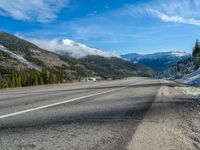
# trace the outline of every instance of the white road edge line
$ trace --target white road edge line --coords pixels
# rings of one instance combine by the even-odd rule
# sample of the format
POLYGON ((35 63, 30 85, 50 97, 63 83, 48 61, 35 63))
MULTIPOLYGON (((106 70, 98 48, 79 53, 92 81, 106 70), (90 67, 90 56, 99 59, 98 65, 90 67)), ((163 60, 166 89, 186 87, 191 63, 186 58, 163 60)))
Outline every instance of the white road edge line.
POLYGON ((34 111, 43 109, 59 105, 75 101, 91 97, 100 95, 116 91, 127 88, 128 86, 127 87, 123 87, 115 89, 110 90, 97 93, 84 96, 83 96, 76 98, 71 99, 59 102, 46 105, 37 107, 24 110, 16 112, 3 115, 0 116, 0 119, 2 119, 18 115, 34 111))

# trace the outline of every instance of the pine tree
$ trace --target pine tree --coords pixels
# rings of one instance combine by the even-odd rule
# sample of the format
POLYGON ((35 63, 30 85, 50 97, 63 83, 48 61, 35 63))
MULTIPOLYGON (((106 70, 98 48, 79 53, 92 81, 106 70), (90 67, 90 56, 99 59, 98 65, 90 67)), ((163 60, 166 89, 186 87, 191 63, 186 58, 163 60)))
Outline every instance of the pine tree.
POLYGON ((195 47, 193 49, 193 57, 194 59, 195 69, 198 69, 200 66, 200 59, 199 61, 200 57, 199 59, 200 55, 200 49, 198 39, 195 44, 195 47))
POLYGON ((196 57, 196 53, 197 54, 199 50, 198 43, 199 43, 197 39, 195 45, 195 47, 193 49, 193 57, 196 57))
POLYGON ((11 87, 15 87, 16 83, 16 73, 14 69, 12 69, 11 80, 11 84, 10 85, 11 87))
POLYGON ((200 54, 199 52, 196 56, 195 64, 195 68, 198 69, 200 66, 200 54))
POLYGON ((48 70, 46 66, 45 65, 42 69, 42 73, 43 79, 44 84, 48 84, 48 70))
POLYGON ((63 69, 62 71, 61 69, 58 75, 58 79, 59 83, 63 83, 64 75, 63 69))
POLYGON ((0 88, 3 88, 4 87, 3 83, 3 79, 0 73, 0 88))

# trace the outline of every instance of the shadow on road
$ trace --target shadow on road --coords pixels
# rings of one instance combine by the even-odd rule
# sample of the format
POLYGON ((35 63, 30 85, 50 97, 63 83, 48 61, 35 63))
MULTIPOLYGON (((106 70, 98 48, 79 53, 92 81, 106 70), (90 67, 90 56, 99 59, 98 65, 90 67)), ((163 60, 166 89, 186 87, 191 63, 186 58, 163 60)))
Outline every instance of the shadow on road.
MULTIPOLYGON (((155 98, 156 95, 149 95, 147 96, 138 96, 128 97, 123 100, 115 98, 114 102, 106 99, 102 100, 98 102, 98 101, 93 102, 93 98, 88 98, 90 99, 80 101, 72 102, 69 107, 65 105, 63 107, 57 106, 43 110, 45 113, 41 114, 41 112, 34 112, 34 114, 29 117, 25 116, 25 120, 23 117, 19 118, 8 119, 8 121, 0 122, 0 129, 8 128, 29 127, 45 125, 62 123, 66 124, 74 122, 86 122, 84 123, 103 121, 112 122, 116 122, 113 120, 124 120, 131 119, 140 122, 143 118, 144 114, 148 111, 153 101, 156 105, 154 112, 157 112, 153 115, 160 115, 159 111, 166 108, 166 104, 173 107, 179 107, 180 105, 186 107, 197 103, 192 99, 186 98, 175 98, 176 100, 172 102, 172 101, 159 102, 154 102, 155 98), (92 104, 88 104, 89 101, 92 104), (77 105, 80 104, 82 105, 77 105), (56 109, 56 114, 55 112, 56 109)), ((132 85, 126 88, 139 88, 158 87, 162 86, 173 87, 178 85, 174 83, 155 83, 153 84, 142 84, 132 85)), ((108 87, 88 88, 89 89, 114 88, 119 88, 125 86, 112 86, 108 87)), ((170 98, 174 99, 173 97, 170 98)))

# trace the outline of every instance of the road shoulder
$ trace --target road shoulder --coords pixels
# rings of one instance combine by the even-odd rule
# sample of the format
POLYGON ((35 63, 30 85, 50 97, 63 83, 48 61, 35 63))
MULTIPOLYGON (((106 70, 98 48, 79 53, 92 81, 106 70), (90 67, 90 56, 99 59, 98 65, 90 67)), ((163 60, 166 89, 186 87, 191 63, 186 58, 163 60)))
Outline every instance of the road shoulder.
POLYGON ((145 118, 139 126, 132 138, 127 147, 128 150, 159 150, 186 149, 200 149, 200 125, 199 108, 199 104, 195 100, 190 97, 185 95, 180 91, 172 87, 166 85, 161 87, 154 102, 149 110, 146 114, 145 118))

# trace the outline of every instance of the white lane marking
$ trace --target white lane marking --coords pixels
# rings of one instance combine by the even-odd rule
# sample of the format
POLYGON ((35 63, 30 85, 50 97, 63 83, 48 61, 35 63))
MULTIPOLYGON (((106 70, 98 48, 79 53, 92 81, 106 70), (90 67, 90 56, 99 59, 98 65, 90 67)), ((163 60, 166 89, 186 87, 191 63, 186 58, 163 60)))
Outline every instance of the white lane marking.
MULTIPOLYGON (((135 85, 140 84, 146 82, 144 81, 140 82, 135 83, 137 84, 133 84, 123 87, 119 88, 106 91, 101 92, 88 95, 80 97, 67 100, 59 102, 46 105, 33 108, 31 108, 29 109, 16 112, 3 115, 0 116, 0 119, 2 119, 18 115, 34 111, 43 109, 59 105, 75 101, 91 97, 100 95, 116 91, 124 89, 133 85, 135 85)), ((64 97, 63 99, 65 99, 64 97)), ((60 100, 62 100, 61 98, 60 100)))
POLYGON ((23 114, 25 113, 34 111, 39 110, 46 108, 47 108, 63 104, 79 100, 91 97, 100 95, 105 94, 107 93, 116 91, 127 88, 128 86, 127 87, 123 87, 115 89, 110 90, 97 93, 84 96, 80 97, 67 100, 59 102, 46 105, 33 108, 31 108, 29 109, 16 112, 3 115, 0 116, 0 119, 2 119, 18 115, 23 114))

